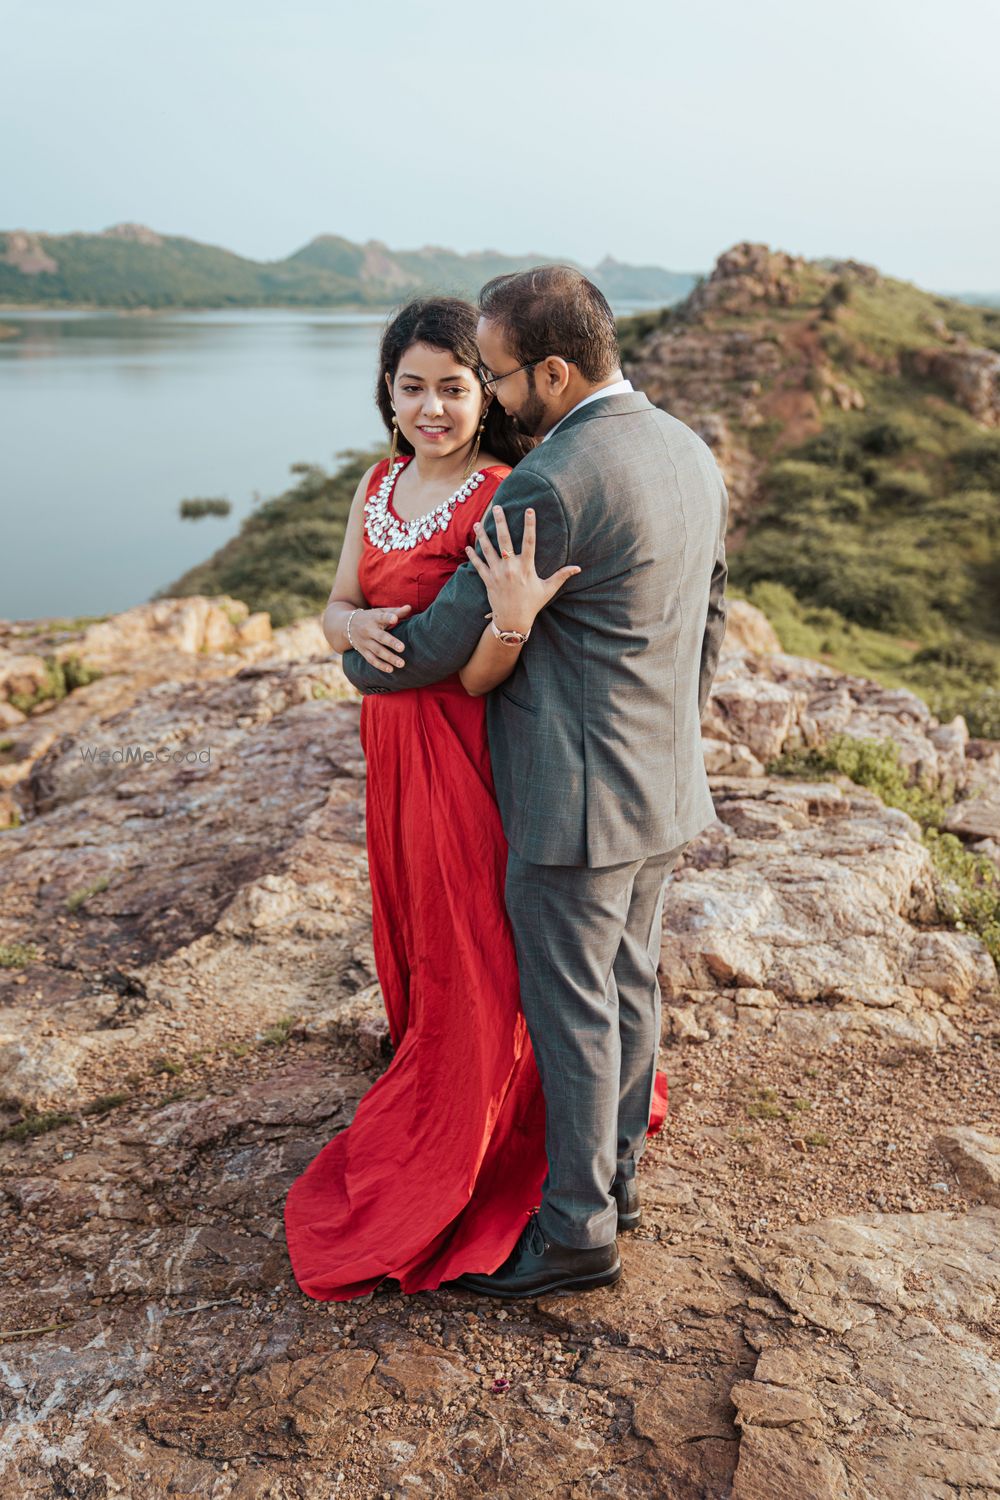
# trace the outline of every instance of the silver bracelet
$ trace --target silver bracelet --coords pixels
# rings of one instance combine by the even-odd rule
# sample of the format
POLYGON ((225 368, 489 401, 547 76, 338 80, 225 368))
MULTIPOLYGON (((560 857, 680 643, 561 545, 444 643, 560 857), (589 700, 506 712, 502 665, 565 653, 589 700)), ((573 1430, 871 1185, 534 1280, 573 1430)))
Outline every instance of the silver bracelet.
POLYGON ((360 612, 361 607, 356 607, 349 616, 346 627, 346 632, 351 649, 357 649, 353 641, 351 634, 351 623, 355 615, 360 612))

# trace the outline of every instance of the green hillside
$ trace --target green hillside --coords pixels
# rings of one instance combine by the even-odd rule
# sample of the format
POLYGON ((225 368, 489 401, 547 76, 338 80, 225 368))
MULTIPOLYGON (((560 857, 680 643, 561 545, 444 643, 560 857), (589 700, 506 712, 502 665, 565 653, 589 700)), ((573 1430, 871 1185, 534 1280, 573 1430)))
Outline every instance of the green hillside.
POLYGON ((854 263, 809 263, 756 246, 742 246, 722 257, 712 277, 677 308, 627 321, 621 328, 629 372, 653 399, 707 435, 727 475, 734 506, 729 547, 732 585, 769 613, 787 649, 920 691, 943 719, 963 711, 974 734, 1000 734, 1000 312, 933 295, 854 263))
MULTIPOLYGON (((183 237, 165 236, 139 225, 119 225, 100 234, 46 235, 15 231, 0 234, 0 304, 136 309, 217 308, 247 306, 387 307, 409 296, 429 292, 474 296, 488 278, 539 263, 546 258, 531 255, 510 257, 491 250, 464 255, 438 247, 396 252, 373 240, 362 246, 336 236, 321 236, 282 261, 258 262, 183 237)), ((627 300, 668 302, 688 293, 696 278, 692 275, 605 261, 608 295, 627 300)), ((599 268, 592 274, 603 285, 605 272, 599 268)))

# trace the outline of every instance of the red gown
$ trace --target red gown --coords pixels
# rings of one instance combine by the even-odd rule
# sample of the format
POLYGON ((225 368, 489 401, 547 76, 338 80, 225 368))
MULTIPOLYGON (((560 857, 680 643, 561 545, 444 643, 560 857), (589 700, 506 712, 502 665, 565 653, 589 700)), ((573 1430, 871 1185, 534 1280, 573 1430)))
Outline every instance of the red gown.
MULTIPOLYGON (((395 1051, 391 1064, 360 1101, 352 1123, 323 1148, 288 1193, 285 1209, 286 1240, 296 1281, 306 1294, 318 1300, 346 1300, 369 1292, 386 1277, 396 1278, 403 1293, 433 1289, 467 1271, 490 1272, 503 1263, 539 1199, 546 1168, 544 1099, 520 1003, 514 944, 504 900, 507 849, 494 792, 485 721, 485 698, 468 696, 456 675, 429 686, 364 697, 360 737, 368 765, 366 804, 375 961, 395 1051)), ((407 460, 402 458, 390 474, 386 460, 375 468, 367 494, 359 584, 370 607, 411 605, 414 614, 426 608, 465 557, 464 548, 509 468, 497 465, 479 471, 434 512, 416 522, 402 521, 392 507, 391 490, 407 460)), ((666 1111, 665 1079, 659 1073, 650 1133, 659 1128, 666 1111)))

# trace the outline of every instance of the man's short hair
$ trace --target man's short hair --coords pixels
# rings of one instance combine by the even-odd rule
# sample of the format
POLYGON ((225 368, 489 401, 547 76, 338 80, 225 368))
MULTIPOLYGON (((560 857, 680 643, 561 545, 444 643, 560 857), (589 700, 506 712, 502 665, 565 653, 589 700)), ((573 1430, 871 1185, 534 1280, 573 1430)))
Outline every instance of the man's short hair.
POLYGON ((605 382, 621 363, 614 315, 603 293, 579 271, 566 265, 551 265, 499 276, 486 283, 479 294, 479 314, 502 328, 508 346, 522 365, 554 354, 573 361, 584 378, 592 383, 605 382))

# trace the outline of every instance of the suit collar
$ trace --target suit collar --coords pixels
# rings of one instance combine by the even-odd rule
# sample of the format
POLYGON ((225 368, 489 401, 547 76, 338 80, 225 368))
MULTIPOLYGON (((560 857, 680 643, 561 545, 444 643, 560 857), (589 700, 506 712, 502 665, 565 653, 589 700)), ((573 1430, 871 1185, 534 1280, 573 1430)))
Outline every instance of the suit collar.
POLYGON ((552 433, 552 440, 582 423, 607 417, 618 416, 651 409, 652 404, 642 391, 632 391, 593 400, 573 411, 559 423, 558 430, 552 433))

